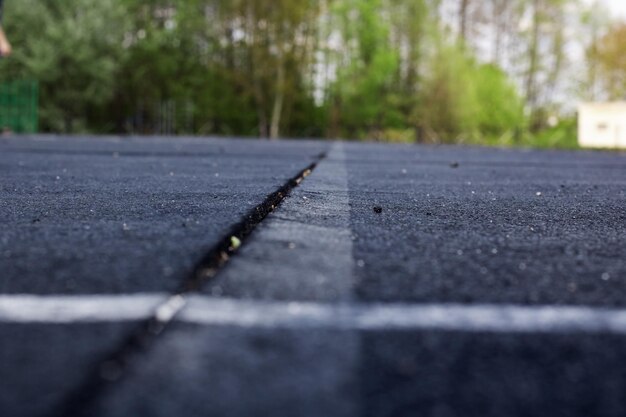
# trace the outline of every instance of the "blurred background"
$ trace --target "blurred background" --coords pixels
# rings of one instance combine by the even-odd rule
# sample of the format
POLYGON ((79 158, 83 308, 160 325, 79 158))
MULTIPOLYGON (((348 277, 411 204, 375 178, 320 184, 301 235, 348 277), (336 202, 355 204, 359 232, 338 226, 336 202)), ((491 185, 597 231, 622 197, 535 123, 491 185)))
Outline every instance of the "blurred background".
POLYGON ((578 102, 616 101, 626 98, 626 25, 622 18, 626 3, 620 0, 181 0, 5 0, 3 26, 13 46, 13 55, 0 61, 0 122, 5 131, 30 132, 256 136, 265 138, 302 137, 368 139, 395 142, 487 144, 504 146, 577 147, 576 113, 578 102))

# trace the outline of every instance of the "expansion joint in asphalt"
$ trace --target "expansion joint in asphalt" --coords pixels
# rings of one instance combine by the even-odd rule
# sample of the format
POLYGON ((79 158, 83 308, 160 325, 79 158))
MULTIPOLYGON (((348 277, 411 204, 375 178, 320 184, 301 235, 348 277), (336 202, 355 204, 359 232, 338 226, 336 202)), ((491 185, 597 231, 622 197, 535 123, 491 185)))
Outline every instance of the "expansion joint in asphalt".
POLYGON ((197 264, 188 278, 184 280, 179 289, 158 306, 152 316, 141 323, 115 351, 106 356, 89 375, 81 386, 67 397, 60 408, 60 412, 51 415, 60 417, 80 417, 90 415, 93 407, 104 392, 124 377, 135 358, 148 350, 187 303, 188 296, 198 291, 217 276, 245 243, 254 230, 264 221, 269 214, 276 210, 295 188, 314 171, 320 161, 327 156, 323 153, 311 164, 305 168, 274 192, 267 196, 263 202, 255 207, 211 248, 197 264))
POLYGON ((279 189, 267 197, 265 201, 251 210, 245 218, 240 223, 236 224, 226 236, 206 254, 206 255, 197 265, 190 279, 185 282, 182 287, 180 293, 184 294, 198 291, 207 282, 213 279, 228 262, 257 226, 272 212, 277 208, 290 193, 297 186, 308 176, 313 172, 319 162, 326 155, 320 155, 319 160, 309 166, 303 170, 295 177, 290 180, 279 189))

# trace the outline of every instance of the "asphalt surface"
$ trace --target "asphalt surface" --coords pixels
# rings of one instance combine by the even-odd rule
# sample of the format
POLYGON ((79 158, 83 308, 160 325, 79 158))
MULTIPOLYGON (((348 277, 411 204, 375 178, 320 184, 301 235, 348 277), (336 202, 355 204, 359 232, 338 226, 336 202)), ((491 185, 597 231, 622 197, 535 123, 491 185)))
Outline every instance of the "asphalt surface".
POLYGON ((620 279, 626 270, 626 212, 624 202, 626 195, 624 158, 613 155, 472 150, 434 150, 408 153, 399 149, 375 152, 357 148, 348 154, 351 212, 351 229, 357 236, 354 246, 354 258, 366 260, 368 267, 357 269, 359 298, 367 301, 454 302, 611 305, 624 307, 626 301, 626 287, 620 279), (370 209, 373 203, 381 207, 383 211, 379 216, 370 209))
POLYGON ((0 142, 0 169, 2 176, 0 187, 0 268, 4 273, 0 278, 0 291, 7 293, 63 294, 118 293, 173 291, 189 273, 200 257, 252 208, 316 158, 324 149, 323 143, 279 146, 250 141, 221 141, 142 139, 136 140, 40 138, 33 140, 19 138, 0 142))
POLYGON ((19 137, 0 141, 0 416, 55 416, 69 409, 72 415, 107 416, 242 416, 265 415, 302 416, 626 416, 626 218, 626 154, 599 152, 568 152, 291 141, 272 143, 237 139, 19 137), (257 205, 314 161, 320 163, 254 231, 225 266, 195 294, 184 294, 185 303, 177 315, 167 315, 166 330, 132 353, 124 370, 106 368, 109 356, 127 348, 128 337, 165 307, 202 257, 257 205))
MULTIPOLYGON (((139 138, 133 139, 105 138, 20 137, 0 140, 0 293, 5 294, 86 294, 164 293, 174 292, 188 277, 198 260, 250 210, 315 159, 326 147, 322 144, 264 144, 254 141, 139 138)), ((0 416, 43 415, 55 408, 74 387, 80 385, 85 375, 101 358, 121 344, 137 323, 110 323, 91 325, 62 324, 41 333, 41 327, 0 322, 0 373, 3 387, 0 391, 0 416)))

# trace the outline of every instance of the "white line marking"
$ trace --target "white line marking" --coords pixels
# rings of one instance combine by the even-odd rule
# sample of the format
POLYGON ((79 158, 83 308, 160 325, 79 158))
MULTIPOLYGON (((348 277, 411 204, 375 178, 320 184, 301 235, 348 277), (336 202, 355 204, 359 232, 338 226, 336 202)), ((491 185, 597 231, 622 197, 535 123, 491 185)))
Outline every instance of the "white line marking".
POLYGON ((62 323, 85 322, 129 321, 145 319, 153 315, 157 308, 169 299, 169 294, 135 294, 133 295, 90 295, 62 296, 56 295, 48 296, 26 295, 0 295, 0 322, 19 323, 62 323))
MULTIPOLYGON (((307 302, 271 302, 213 298, 194 295, 176 319, 186 322, 205 325, 282 328, 328 328, 362 330, 437 330, 467 332, 524 333, 603 333, 626 334, 626 309, 608 309, 573 306, 462 305, 456 304, 334 304, 307 302)), ((115 296, 56 296, 0 295, 0 323, 56 323, 133 321, 152 317, 169 297, 164 294, 138 294, 115 296)), ((175 308, 183 306, 176 302, 175 308)))
POLYGON ((594 333, 604 332, 620 334, 626 334, 626 310, 614 310, 572 306, 460 305, 456 304, 372 304, 368 305, 350 304, 326 304, 293 302, 287 303, 229 300, 193 297, 187 310, 182 311, 180 319, 184 321, 209 325, 226 325, 250 327, 314 327, 369 330, 441 330, 465 332, 532 333, 562 333, 571 332, 594 333))

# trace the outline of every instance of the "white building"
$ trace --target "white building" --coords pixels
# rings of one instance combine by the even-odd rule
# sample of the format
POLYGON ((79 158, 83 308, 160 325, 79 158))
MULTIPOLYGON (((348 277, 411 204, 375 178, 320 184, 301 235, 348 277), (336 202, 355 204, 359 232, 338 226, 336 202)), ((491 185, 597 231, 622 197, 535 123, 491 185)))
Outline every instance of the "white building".
POLYGON ((605 103, 583 103, 579 105, 578 124, 578 139, 580 146, 594 148, 626 148, 626 102, 607 102, 605 103))

